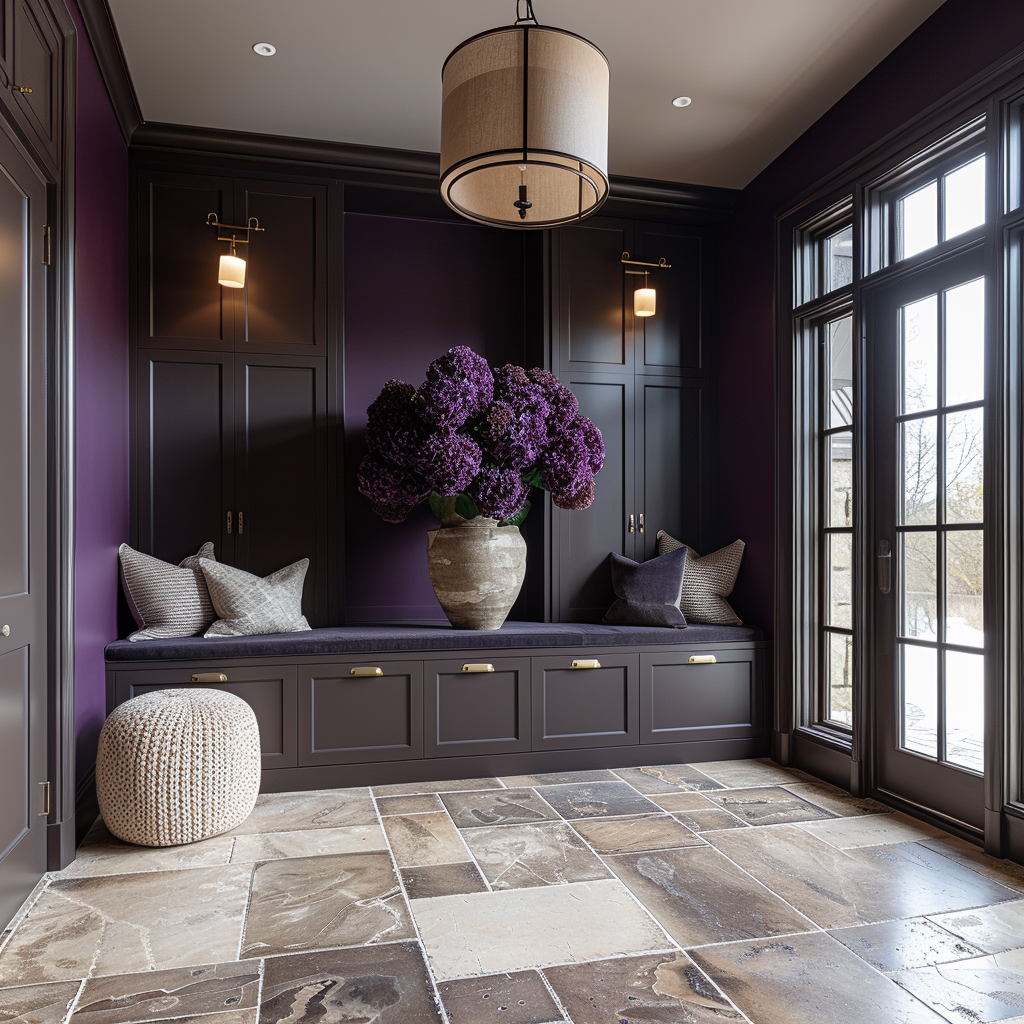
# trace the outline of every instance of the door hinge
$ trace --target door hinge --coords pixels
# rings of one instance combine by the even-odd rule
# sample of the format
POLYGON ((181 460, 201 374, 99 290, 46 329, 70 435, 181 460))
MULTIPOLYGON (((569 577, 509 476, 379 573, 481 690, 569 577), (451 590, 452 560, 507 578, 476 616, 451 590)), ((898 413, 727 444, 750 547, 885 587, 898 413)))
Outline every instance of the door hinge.
POLYGON ((44 225, 43 230, 43 244, 42 261, 43 265, 50 266, 52 262, 52 253, 51 249, 52 241, 52 233, 50 225, 44 225))
POLYGON ((228 511, 226 514, 226 525, 227 533, 230 534, 232 533, 232 512, 228 511))
POLYGON ((239 511, 237 514, 237 531, 239 535, 243 534, 244 528, 243 512, 239 511))
POLYGON ((42 788, 43 792, 42 796, 43 808, 39 813, 39 816, 44 816, 48 817, 50 814, 51 799, 50 801, 51 783, 47 781, 39 784, 42 788))

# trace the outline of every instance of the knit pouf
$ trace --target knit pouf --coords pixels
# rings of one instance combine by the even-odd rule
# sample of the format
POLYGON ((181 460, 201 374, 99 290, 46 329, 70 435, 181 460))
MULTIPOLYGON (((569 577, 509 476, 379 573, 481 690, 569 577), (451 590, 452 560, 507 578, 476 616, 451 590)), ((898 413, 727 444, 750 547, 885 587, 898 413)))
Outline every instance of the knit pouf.
POLYGON ((147 846, 169 846, 195 842, 231 830, 247 818, 256 803, 261 777, 261 753, 257 719, 248 704, 235 695, 212 689, 159 690, 133 698, 115 708, 104 723, 99 739, 96 767, 97 796, 102 819, 111 833, 126 842, 147 846))

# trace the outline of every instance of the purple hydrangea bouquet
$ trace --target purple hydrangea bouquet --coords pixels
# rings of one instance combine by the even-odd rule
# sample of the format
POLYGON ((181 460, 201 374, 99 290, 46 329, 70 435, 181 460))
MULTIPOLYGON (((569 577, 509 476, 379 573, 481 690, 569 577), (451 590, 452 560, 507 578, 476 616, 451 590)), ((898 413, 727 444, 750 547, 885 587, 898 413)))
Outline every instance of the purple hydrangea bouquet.
POLYGON ((464 346, 456 346, 430 364, 420 389, 397 379, 388 381, 368 410, 367 439, 369 450, 358 470, 358 488, 385 522, 402 523, 414 506, 427 498, 441 522, 451 521, 453 513, 466 521, 482 515, 497 520, 499 526, 519 526, 529 510, 528 496, 531 485, 549 490, 556 505, 567 510, 586 510, 595 498, 595 476, 603 466, 605 449, 601 433, 591 420, 580 414, 577 399, 550 371, 509 365, 492 370, 486 359, 464 346))

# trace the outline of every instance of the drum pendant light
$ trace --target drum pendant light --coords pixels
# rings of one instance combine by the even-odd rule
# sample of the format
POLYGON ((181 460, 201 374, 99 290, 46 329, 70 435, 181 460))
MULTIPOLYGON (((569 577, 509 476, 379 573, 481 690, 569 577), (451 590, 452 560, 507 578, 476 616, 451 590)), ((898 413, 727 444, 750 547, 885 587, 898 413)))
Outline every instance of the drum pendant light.
POLYGON ((517 17, 515 24, 485 32, 466 40, 449 55, 442 70, 441 190, 444 201, 462 216, 479 223, 512 228, 548 228, 584 219, 597 211, 608 196, 607 158, 609 71, 606 57, 594 44, 570 32, 538 25, 529 0, 519 0, 526 5, 526 17, 517 17))

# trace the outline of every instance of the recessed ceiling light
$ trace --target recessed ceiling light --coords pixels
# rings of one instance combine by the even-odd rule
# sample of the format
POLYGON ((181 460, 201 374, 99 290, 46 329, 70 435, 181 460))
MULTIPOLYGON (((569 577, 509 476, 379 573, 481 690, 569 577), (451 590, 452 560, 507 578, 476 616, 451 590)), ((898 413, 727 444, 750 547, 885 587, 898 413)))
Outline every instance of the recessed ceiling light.
POLYGON ((263 56, 273 56, 276 52, 276 48, 274 45, 267 42, 258 42, 251 47, 256 54, 263 56))
POLYGON ((691 98, 687 96, 680 96, 672 99, 672 105, 680 108, 689 106, 692 102, 691 98))

